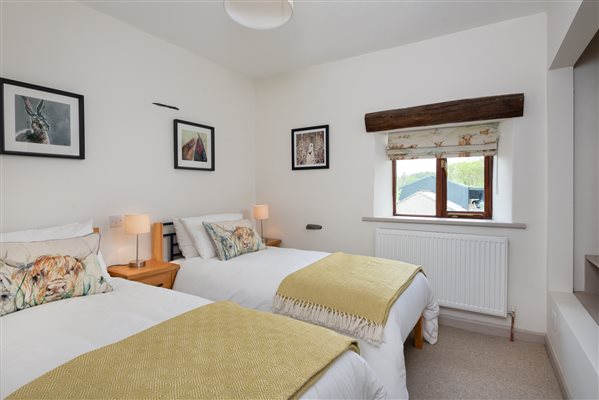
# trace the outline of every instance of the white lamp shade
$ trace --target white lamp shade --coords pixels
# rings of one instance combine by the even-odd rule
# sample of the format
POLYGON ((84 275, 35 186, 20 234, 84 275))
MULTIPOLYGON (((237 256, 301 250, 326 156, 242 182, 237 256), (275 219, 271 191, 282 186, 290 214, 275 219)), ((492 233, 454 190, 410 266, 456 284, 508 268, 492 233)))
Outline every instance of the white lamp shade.
POLYGON ((125 233, 130 234, 141 234, 150 232, 150 220, 149 215, 145 214, 136 214, 132 215, 124 215, 124 227, 125 233))
POLYGON ((224 7, 229 17, 239 24, 248 28, 264 30, 276 28, 282 26, 290 20, 293 13, 293 0, 272 0, 268 1, 262 0, 224 0, 224 7))
POLYGON ((254 219, 258 220, 262 220, 270 218, 269 217, 269 210, 268 205, 255 205, 253 208, 253 213, 254 219))

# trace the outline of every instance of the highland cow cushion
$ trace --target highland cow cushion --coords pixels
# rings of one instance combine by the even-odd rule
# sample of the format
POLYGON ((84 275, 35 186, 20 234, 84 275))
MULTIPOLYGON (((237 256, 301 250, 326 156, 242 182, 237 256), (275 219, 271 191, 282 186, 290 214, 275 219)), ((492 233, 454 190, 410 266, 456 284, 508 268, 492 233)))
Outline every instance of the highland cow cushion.
POLYGON ((266 248, 261 238, 254 228, 249 220, 238 220, 240 221, 207 222, 203 222, 203 224, 214 243, 217 254, 220 260, 228 260, 243 254, 262 250, 266 248))
POLYGON ((0 316, 49 302, 69 298, 113 291, 111 287, 103 274, 97 257, 100 237, 96 232, 79 238, 52 240, 37 242, 28 242, 0 243, 0 316))

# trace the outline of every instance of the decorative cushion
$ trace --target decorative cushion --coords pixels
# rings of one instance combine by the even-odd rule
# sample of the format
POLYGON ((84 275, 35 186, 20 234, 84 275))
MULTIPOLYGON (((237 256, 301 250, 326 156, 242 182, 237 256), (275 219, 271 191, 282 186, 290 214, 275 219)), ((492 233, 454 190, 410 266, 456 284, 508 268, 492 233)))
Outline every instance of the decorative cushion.
POLYGON ((0 243, 0 316, 45 303, 69 298, 113 291, 111 287, 102 272, 97 256, 99 247, 99 234, 93 233, 82 237, 38 242, 26 242, 0 243))
POLYGON ((217 254, 220 260, 228 260, 243 254, 262 250, 266 248, 261 238, 254 228, 251 222, 247 220, 242 220, 238 221, 225 221, 212 223, 206 222, 202 223, 211 237, 215 246, 217 254))
POLYGON ((179 218, 173 218, 173 223, 177 239, 177 244, 184 258, 188 259, 190 258, 199 257, 199 254, 194 245, 191 237, 184 226, 182 222, 179 218))
POLYGON ((216 256, 215 247, 211 238, 202 223, 204 222, 234 221, 243 219, 242 214, 236 213, 230 214, 216 214, 194 217, 181 218, 181 221, 191 238, 196 249, 201 257, 205 259, 211 258, 216 256))

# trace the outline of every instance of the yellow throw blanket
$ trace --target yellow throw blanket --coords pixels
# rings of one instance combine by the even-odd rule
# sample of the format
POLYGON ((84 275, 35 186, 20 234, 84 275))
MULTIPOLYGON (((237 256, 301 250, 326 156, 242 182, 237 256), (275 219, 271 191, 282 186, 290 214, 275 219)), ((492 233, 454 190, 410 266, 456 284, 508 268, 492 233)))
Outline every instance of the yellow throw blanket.
POLYGON ((379 346, 383 341, 383 331, 391 308, 395 301, 410 284, 418 272, 423 271, 420 266, 387 259, 338 253, 334 253, 310 265, 287 276, 280 285, 273 302, 273 311, 282 314, 330 328, 379 346))
POLYGON ((8 399, 41 398, 64 399, 115 399, 119 398, 140 399, 204 399, 208 398, 231 399, 249 398, 258 399, 278 399, 297 398, 319 378, 336 358, 348 350, 358 351, 356 341, 323 328, 268 313, 246 309, 229 302, 220 302, 197 308, 118 342, 82 355, 47 373, 13 393, 8 399))

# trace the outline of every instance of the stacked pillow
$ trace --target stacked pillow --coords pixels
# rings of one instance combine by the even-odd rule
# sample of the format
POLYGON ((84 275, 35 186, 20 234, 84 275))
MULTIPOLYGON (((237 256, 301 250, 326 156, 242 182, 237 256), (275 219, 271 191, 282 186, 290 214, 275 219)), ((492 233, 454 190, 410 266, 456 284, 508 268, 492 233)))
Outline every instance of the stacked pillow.
POLYGON ((194 246, 192 239, 187 230, 183 225, 182 219, 178 218, 173 218, 173 223, 175 231, 177 238, 177 244, 184 258, 188 259, 200 256, 198 252, 194 246))
POLYGON ((68 298, 112 291, 105 274, 105 268, 100 264, 99 255, 100 235, 92 232, 92 221, 84 224, 73 224, 41 230, 25 231, 1 234, 0 251, 0 316, 31 307, 68 298))
POLYGON ((172 218, 179 248, 185 258, 200 257, 206 259, 217 256, 223 261, 249 252, 261 250, 265 248, 260 237, 249 220, 244 220, 242 214, 237 213, 229 214, 215 214, 196 217, 172 218))
MULTIPOLYGON (((3 233, 0 233, 0 242, 33 242, 51 240, 66 239, 80 237, 93 233, 93 220, 89 220, 84 222, 79 222, 45 228, 19 231, 3 233)), ((101 252, 99 250, 97 256, 104 277, 108 279, 109 275, 107 271, 107 266, 101 252)))
POLYGON ((32 242, 48 240, 66 239, 84 236, 93 233, 93 220, 89 220, 84 222, 79 222, 46 228, 20 231, 4 233, 0 233, 0 242, 32 242))

